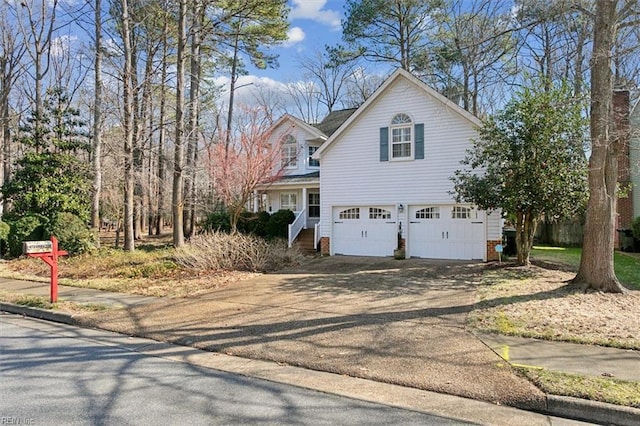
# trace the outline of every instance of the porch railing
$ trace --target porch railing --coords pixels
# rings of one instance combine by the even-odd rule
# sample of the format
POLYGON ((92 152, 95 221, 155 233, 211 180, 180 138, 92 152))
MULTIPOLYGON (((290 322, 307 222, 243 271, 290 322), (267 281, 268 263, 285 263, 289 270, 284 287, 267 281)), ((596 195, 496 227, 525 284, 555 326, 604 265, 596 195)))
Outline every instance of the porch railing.
POLYGON ((316 251, 318 250, 318 244, 320 240, 320 224, 319 222, 314 225, 314 244, 313 246, 316 251))
POLYGON ((288 225, 288 247, 291 248, 294 241, 304 227, 306 220, 306 209, 301 210, 303 211, 298 212, 295 219, 292 223, 288 225))

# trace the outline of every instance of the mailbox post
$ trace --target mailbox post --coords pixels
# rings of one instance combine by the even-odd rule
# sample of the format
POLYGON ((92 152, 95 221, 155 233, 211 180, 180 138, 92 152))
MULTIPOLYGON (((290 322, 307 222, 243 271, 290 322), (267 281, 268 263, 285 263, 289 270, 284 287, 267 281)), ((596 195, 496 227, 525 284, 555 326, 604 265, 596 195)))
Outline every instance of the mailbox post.
POLYGON ((69 254, 66 251, 58 249, 58 241, 55 236, 51 236, 50 241, 29 241, 23 242, 23 253, 26 254, 30 257, 39 257, 50 266, 50 303, 57 303, 58 293, 58 257, 69 254))

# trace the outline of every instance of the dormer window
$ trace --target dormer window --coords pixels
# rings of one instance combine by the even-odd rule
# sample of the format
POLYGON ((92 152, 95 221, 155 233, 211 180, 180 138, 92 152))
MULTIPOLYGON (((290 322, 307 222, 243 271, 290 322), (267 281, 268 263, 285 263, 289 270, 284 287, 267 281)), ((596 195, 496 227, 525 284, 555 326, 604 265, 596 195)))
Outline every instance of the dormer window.
POLYGON ((281 150, 281 158, 282 166, 288 168, 297 168, 297 143, 295 138, 291 135, 287 135, 284 139, 281 150))
POLYGON ((391 122, 391 159, 403 159, 412 158, 413 128, 411 119, 407 114, 401 113, 394 116, 391 122))

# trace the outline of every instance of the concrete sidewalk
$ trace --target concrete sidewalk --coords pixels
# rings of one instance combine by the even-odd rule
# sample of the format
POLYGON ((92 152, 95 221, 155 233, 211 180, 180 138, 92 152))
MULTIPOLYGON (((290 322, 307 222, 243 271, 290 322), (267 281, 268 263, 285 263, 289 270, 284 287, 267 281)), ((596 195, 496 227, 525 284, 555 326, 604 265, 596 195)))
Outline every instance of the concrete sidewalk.
MULTIPOLYGON (((640 381, 640 354, 636 351, 632 351, 584 345, 493 335, 482 334, 476 336, 499 355, 512 364, 540 367, 560 371, 595 376, 611 376, 623 380, 640 381)), ((547 396, 547 414, 573 418, 579 418, 600 423, 628 425, 640 423, 640 410, 572 398, 547 396)), ((157 298, 118 293, 105 292, 97 290, 60 286, 59 291, 59 299, 81 303, 90 303, 103 304, 113 307, 138 307, 162 300, 157 298)), ((49 284, 0 278, 0 290, 20 294, 49 297, 49 284)), ((2 304, 0 310, 44 318, 38 315, 39 310, 2 304)), ((55 317, 48 318, 55 321, 66 322, 64 314, 56 313, 55 317)), ((189 299, 184 299, 182 305, 184 312, 188 312, 189 299)), ((69 324, 75 322, 71 316, 67 316, 69 324)))
POLYGON ((576 344, 565 342, 559 342, 493 334, 475 334, 505 360, 516 366, 532 367, 591 376, 608 377, 629 381, 640 381, 640 352, 636 351, 591 345, 576 344))
MULTIPOLYGON (((124 293, 109 292, 92 289, 58 285, 58 299, 61 301, 68 301, 78 303, 85 303, 100 304, 108 306, 112 308, 131 307, 139 304, 152 302, 158 300, 156 298, 124 293)), ((42 297, 48 300, 50 296, 50 283, 2 278, 0 276, 0 289, 12 293, 42 297)))

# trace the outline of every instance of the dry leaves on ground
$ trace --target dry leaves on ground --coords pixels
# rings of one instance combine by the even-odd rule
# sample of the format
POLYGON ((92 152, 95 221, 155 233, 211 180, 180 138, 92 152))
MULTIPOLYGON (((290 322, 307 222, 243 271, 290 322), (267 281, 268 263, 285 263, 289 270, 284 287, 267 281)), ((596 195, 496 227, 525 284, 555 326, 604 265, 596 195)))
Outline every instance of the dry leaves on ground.
POLYGON ((525 268, 507 267, 486 269, 483 279, 484 286, 479 290, 479 302, 476 310, 470 314, 470 323, 479 329, 487 331, 557 340, 561 340, 595 344, 634 349, 640 349, 640 291, 630 291, 625 294, 610 294, 598 292, 585 293, 567 282, 576 274, 532 266, 525 268))

